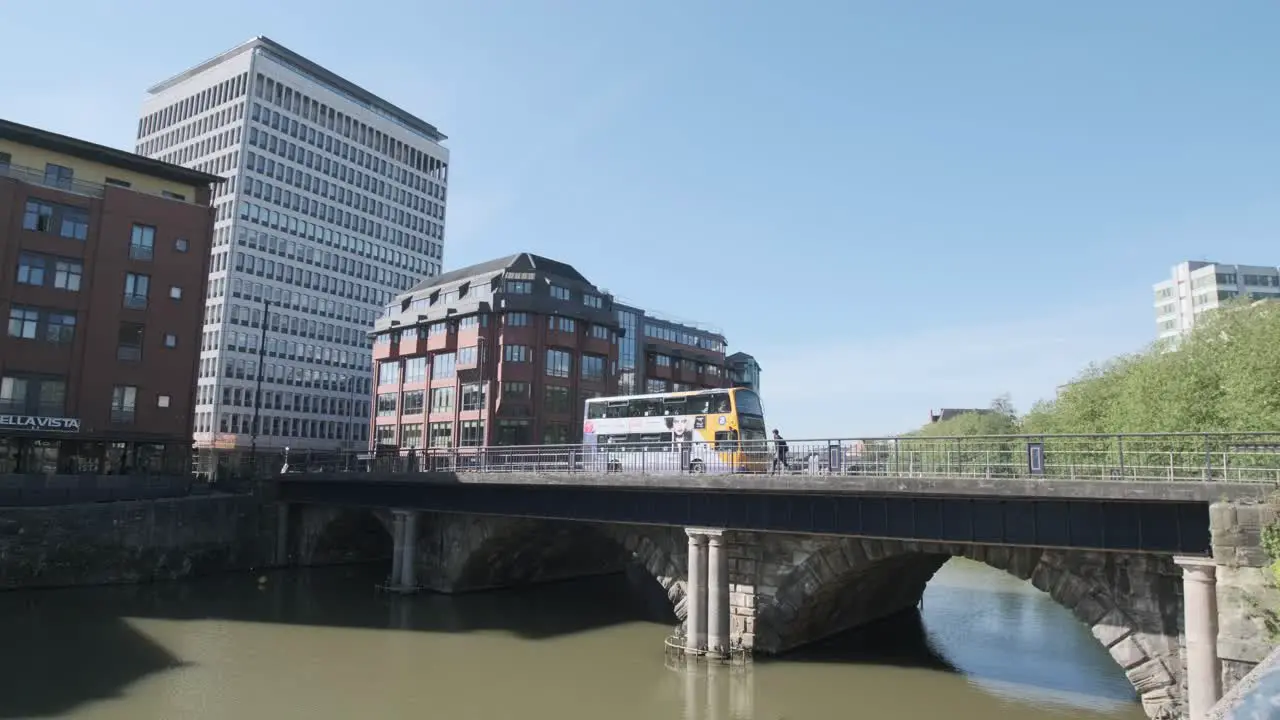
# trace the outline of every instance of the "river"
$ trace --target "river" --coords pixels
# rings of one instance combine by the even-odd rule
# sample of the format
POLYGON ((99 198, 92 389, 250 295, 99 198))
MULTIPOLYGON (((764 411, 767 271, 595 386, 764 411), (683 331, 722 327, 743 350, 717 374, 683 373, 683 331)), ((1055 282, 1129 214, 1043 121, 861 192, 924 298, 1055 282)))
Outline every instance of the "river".
POLYGON ((382 567, 346 567, 232 576, 145 586, 0 593, 0 718, 62 717, 110 720, 215 719, 445 718, 459 720, 825 720, 836 718, 987 720, 1139 720, 1145 717, 1126 678, 1081 623, 1029 584, 969 561, 953 560, 928 584, 922 612, 877 624, 789 656, 738 667, 681 666, 664 660, 663 641, 675 619, 657 597, 629 576, 597 578, 525 589, 460 596, 389 597, 372 590, 385 573, 382 567))

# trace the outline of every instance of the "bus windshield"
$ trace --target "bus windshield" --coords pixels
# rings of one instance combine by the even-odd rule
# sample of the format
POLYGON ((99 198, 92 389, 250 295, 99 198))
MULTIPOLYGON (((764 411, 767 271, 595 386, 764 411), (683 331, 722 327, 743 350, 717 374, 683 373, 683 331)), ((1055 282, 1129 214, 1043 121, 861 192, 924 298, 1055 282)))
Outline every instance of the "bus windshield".
POLYGON ((740 388, 735 391, 735 396, 738 415, 747 415, 763 417, 763 410, 760 401, 756 393, 750 390, 740 388))

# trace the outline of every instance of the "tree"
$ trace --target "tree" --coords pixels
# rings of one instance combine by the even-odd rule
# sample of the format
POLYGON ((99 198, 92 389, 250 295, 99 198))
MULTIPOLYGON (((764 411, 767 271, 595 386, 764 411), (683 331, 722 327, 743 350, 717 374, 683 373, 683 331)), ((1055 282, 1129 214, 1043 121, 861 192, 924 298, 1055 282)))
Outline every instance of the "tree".
MULTIPOLYGON (((1280 430, 1280 303, 1235 301, 1203 315, 1194 330, 1174 344, 1157 342, 1141 351, 1089 366, 1054 399, 1036 403, 1025 416, 1017 417, 1007 396, 995 399, 988 413, 969 413, 924 426, 909 437, 930 438, 1012 434, 1102 436, 1138 433, 1214 433, 1280 430)), ((1224 452, 1233 441, 1202 435, 1136 442, 1126 455, 1108 449, 1116 445, 1114 438, 1078 438, 1045 450, 1057 468, 1108 465, 1131 473, 1142 467, 1192 472, 1206 455, 1224 452)), ((1236 468, 1249 459, 1234 459, 1236 468)))

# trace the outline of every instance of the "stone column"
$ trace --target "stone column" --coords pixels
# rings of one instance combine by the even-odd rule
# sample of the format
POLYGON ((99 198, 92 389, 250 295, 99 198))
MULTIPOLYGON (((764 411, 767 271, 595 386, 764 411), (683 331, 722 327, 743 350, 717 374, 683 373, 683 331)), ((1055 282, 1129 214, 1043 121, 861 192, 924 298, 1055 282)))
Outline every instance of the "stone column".
POLYGON ((686 530, 688 537, 688 576, 686 592, 686 606, 687 610, 686 625, 687 630, 686 648, 695 652, 700 652, 706 647, 707 569, 706 564, 707 538, 702 530, 686 530))
POLYGON ((418 537, 417 529, 418 513, 414 511, 405 511, 402 515, 403 519, 402 536, 402 551, 400 577, 400 584, 404 591, 411 592, 416 589, 416 564, 417 554, 416 550, 418 537))
POLYGON ((405 549, 404 544, 404 517, 401 512, 392 510, 392 519, 393 552, 390 587, 395 588, 401 584, 402 563, 405 549))
POLYGON ((1186 648, 1188 706, 1190 720, 1204 720, 1221 695, 1221 664, 1217 651, 1216 565, 1211 558, 1191 557, 1176 557, 1175 562, 1182 568, 1184 585, 1183 599, 1186 648))
POLYGON ((723 531, 706 531, 708 545, 707 574, 708 611, 707 616, 707 648, 709 656, 718 657, 726 656, 729 648, 729 623, 730 619, 728 558, 723 542, 723 531))

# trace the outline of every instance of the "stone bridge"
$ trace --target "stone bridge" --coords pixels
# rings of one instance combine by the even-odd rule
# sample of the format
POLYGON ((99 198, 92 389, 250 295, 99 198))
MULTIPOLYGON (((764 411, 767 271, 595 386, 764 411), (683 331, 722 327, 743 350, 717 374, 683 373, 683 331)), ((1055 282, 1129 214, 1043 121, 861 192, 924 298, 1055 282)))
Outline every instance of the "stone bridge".
POLYGON ((1151 718, 1201 717, 1221 694, 1266 655, 1270 648, 1251 604, 1261 597, 1276 599, 1262 572, 1267 560, 1258 548, 1260 525, 1270 517, 1266 506, 1217 503, 1212 508, 1215 559, 1152 554, 842 537, 504 517, 401 510, 379 511, 311 505, 282 506, 278 556, 300 564, 319 564, 361 559, 379 553, 392 556, 391 588, 404 592, 419 590, 459 593, 622 571, 631 563, 642 567, 662 587, 681 623, 677 633, 687 649, 715 657, 737 651, 778 654, 845 630, 916 607, 930 578, 950 557, 967 557, 1031 582, 1082 621, 1128 677, 1151 718))

